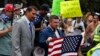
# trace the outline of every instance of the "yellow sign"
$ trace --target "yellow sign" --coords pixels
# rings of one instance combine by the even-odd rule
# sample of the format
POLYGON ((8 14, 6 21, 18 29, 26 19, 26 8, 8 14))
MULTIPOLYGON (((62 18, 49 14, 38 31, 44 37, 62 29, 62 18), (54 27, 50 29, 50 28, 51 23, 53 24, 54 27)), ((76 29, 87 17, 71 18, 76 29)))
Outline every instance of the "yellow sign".
POLYGON ((61 14, 64 18, 67 17, 81 17, 82 15, 82 14, 79 1, 63 1, 65 2, 61 2, 60 7, 61 5, 61 14))

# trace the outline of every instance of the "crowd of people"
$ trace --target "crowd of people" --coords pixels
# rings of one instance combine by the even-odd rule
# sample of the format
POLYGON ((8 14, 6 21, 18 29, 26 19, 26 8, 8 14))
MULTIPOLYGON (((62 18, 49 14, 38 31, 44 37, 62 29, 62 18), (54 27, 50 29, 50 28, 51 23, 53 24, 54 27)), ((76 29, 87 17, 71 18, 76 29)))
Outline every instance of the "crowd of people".
POLYGON ((100 14, 97 12, 89 12, 84 15, 84 17, 79 17, 71 18, 73 17, 67 18, 63 18, 60 16, 55 15, 51 15, 52 12, 47 4, 43 4, 39 9, 39 10, 34 6, 30 6, 25 8, 27 9, 23 10, 23 13, 21 13, 21 8, 17 8, 12 4, 6 4, 4 8, 0 13, 0 56, 47 56, 48 54, 48 43, 49 43, 51 39, 56 38, 60 38, 66 36, 82 35, 83 37, 82 42, 79 47, 78 56, 86 56, 86 53, 89 56, 99 56, 96 54, 100 54, 99 49, 100 49, 100 45, 99 43, 100 39, 99 26, 100 26, 99 22, 100 18, 100 14), (86 52, 84 53, 84 48, 86 52))

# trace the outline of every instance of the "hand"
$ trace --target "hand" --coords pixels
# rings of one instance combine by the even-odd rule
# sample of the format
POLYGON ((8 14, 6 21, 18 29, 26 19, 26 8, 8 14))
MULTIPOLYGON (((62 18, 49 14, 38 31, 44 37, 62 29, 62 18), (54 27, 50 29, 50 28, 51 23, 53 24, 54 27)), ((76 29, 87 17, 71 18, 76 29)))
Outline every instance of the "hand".
POLYGON ((46 41, 47 45, 52 39, 52 37, 48 37, 48 39, 46 41))
POLYGON ((47 38, 46 43, 50 42, 52 39, 52 37, 48 37, 48 40, 47 38))
POLYGON ((52 37, 48 37, 47 41, 51 41, 52 39, 52 37))
POLYGON ((12 30, 12 26, 9 26, 7 29, 8 32, 11 32, 12 30))

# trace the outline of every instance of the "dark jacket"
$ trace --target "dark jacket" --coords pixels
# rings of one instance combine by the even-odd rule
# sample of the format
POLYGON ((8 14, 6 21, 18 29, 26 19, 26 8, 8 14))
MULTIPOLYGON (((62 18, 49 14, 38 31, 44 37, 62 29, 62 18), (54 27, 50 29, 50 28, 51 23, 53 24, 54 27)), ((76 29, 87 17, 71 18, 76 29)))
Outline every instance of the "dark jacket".
MULTIPOLYGON (((49 37, 56 38, 56 36, 53 30, 49 27, 48 27, 44 29, 40 32, 39 39, 40 47, 44 48, 46 53, 47 53, 48 49, 47 46, 48 48, 47 44, 48 45, 46 42, 46 41, 48 38, 49 37)), ((64 37, 64 35, 62 31, 58 29, 57 28, 58 34, 59 32, 60 37, 64 37)))

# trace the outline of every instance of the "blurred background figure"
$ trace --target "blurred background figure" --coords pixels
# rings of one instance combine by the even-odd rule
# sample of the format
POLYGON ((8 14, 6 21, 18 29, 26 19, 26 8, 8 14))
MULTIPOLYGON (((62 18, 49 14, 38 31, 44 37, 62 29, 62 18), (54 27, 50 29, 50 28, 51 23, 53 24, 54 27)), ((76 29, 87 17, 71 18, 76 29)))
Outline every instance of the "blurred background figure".
POLYGON ((15 4, 14 13, 14 17, 13 22, 16 22, 19 18, 20 20, 21 14, 21 10, 22 6, 18 4, 15 4))
MULTIPOLYGON (((87 25, 84 36, 84 47, 82 49, 83 53, 86 52, 93 47, 98 43, 98 41, 96 42, 92 39, 95 39, 95 36, 97 36, 97 34, 95 34, 95 31, 98 24, 99 26, 99 17, 98 13, 94 13, 89 15, 91 16, 89 17, 93 20, 87 25), (92 18, 93 18, 94 19, 92 19, 92 18)), ((98 38, 98 40, 99 40, 99 39, 98 38)))
POLYGON ((93 20, 93 13, 91 13, 87 15, 85 19, 87 21, 83 22, 86 24, 85 29, 93 20))
POLYGON ((0 8, 0 15, 4 13, 4 8, 0 8))
POLYGON ((6 4, 4 8, 4 12, 0 15, 0 56, 10 56, 11 54, 11 46, 12 48, 11 42, 11 40, 12 36, 11 38, 12 25, 13 21, 12 23, 13 19, 14 6, 11 4, 6 4))
POLYGON ((73 20, 72 25, 74 27, 75 35, 79 35, 83 32, 85 31, 85 27, 81 17, 76 17, 76 20, 73 20))
POLYGON ((93 40, 93 37, 94 31, 99 23, 99 15, 95 13, 94 13, 93 17, 93 21, 87 26, 85 33, 85 40, 86 38, 88 42, 88 38, 90 40, 93 40))
POLYGON ((69 36, 74 35, 74 26, 73 28, 72 23, 73 19, 71 18, 69 18, 65 20, 65 25, 64 32, 66 36, 69 36))
POLYGON ((41 5, 40 9, 37 14, 37 16, 35 20, 33 22, 35 26, 35 34, 36 38, 35 39, 35 44, 36 42, 35 46, 39 46, 39 33, 42 29, 46 27, 48 23, 48 19, 46 18, 47 14, 49 11, 49 6, 46 4, 42 4, 44 5, 41 5))
POLYGON ((36 47, 34 51, 34 56, 44 56, 45 54, 45 50, 44 49, 40 47, 36 47))

